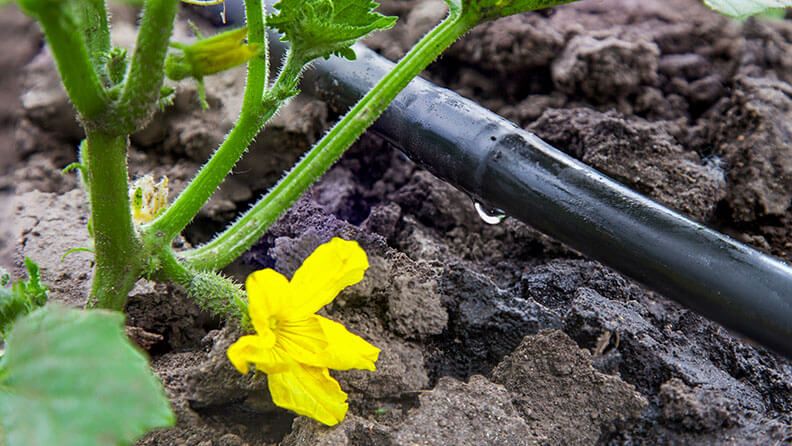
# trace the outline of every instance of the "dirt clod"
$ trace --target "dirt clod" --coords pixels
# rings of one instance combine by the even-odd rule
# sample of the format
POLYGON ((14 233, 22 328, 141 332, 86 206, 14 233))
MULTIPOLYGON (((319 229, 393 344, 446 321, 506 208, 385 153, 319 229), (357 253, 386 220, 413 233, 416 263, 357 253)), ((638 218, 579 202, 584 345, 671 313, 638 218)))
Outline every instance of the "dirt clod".
POLYGON ((738 78, 733 93, 723 105, 714 109, 713 113, 720 115, 720 119, 714 121, 710 139, 714 147, 714 152, 721 156, 730 168, 728 178, 730 187, 727 200, 734 219, 741 222, 752 221, 765 217, 780 217, 786 214, 792 202, 792 86, 786 83, 763 78, 738 78))
POLYGON ((548 110, 531 126, 531 130, 543 138, 616 179, 631 186, 637 190, 700 220, 706 221, 715 213, 717 203, 726 196, 726 184, 723 173, 717 164, 705 162, 697 153, 685 149, 673 135, 679 131, 672 124, 660 125, 639 119, 626 119, 615 112, 601 113, 587 109, 548 110))
POLYGON ((640 85, 653 86, 656 82, 659 50, 655 44, 643 38, 627 39, 612 35, 579 35, 570 40, 561 56, 553 62, 552 71, 553 81, 559 90, 569 94, 581 92, 585 98, 597 102, 604 102, 615 97, 622 97, 635 93, 640 85))
POLYGON ((547 437, 550 444, 595 444, 604 433, 623 428, 640 415, 648 402, 634 388, 617 377, 603 374, 592 368, 589 352, 580 349, 565 333, 558 331, 544 331, 533 336, 529 336, 492 371, 493 381, 502 385, 516 395, 515 406, 536 432, 547 437))
POLYGON ((512 402, 512 397, 504 387, 493 383, 481 376, 476 375, 471 377, 467 384, 451 378, 441 378, 433 390, 420 396, 420 407, 412 411, 408 419, 395 434, 396 444, 439 445, 450 445, 471 446, 485 444, 506 444, 518 446, 543 444, 547 438, 531 429, 524 419, 520 417, 512 402))

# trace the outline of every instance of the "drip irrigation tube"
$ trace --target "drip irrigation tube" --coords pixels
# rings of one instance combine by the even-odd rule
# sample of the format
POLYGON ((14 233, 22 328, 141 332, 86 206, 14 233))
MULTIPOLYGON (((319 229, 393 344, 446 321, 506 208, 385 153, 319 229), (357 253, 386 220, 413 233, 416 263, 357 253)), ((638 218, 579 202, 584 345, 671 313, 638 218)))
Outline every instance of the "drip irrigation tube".
MULTIPOLYGON (((695 222, 635 192, 578 161, 503 118, 471 101, 422 79, 416 79, 397 98, 371 129, 402 150, 413 161, 454 186, 490 206, 497 208, 619 272, 719 323, 792 359, 792 267, 695 222)), ((334 58, 317 62, 305 75, 303 90, 327 101, 338 111, 344 112, 369 90, 394 64, 361 45, 354 47, 358 57, 354 62, 334 58)), ((284 50, 282 43, 272 38, 274 61, 284 50)))
MULTIPOLYGON (((551 146, 532 134, 473 102, 418 78, 401 93, 372 129, 401 150, 414 162, 482 202, 530 225, 594 259, 713 320, 787 356, 792 358, 792 267, 687 218, 631 190, 551 146)), ((356 46, 357 60, 352 62, 335 58, 317 63, 305 74, 304 91, 328 101, 337 111, 346 111, 394 65, 364 46, 356 46)))

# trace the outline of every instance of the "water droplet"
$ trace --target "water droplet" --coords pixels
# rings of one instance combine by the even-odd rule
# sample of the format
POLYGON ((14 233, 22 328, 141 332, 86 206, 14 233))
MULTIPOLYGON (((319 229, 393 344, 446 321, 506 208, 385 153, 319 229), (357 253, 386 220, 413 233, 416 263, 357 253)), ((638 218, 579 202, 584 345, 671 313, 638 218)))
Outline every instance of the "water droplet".
POLYGON ((488 224, 492 225, 496 225, 501 223, 506 217, 505 212, 499 209, 486 206, 478 202, 474 202, 474 207, 482 221, 488 224))

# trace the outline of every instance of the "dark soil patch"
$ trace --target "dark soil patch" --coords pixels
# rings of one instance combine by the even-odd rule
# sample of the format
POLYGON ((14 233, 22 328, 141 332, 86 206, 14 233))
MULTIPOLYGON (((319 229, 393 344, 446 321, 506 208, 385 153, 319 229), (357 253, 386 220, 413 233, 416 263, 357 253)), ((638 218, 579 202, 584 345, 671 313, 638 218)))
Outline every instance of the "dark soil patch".
MULTIPOLYGON (((383 349, 376 373, 351 371, 335 374, 350 395, 350 417, 336 429, 327 429, 271 405, 264 377, 241 377, 229 365, 223 352, 238 333, 202 313, 175 289, 140 283, 130 302, 130 334, 149 350, 180 418, 176 429, 150 434, 141 445, 226 445, 579 444, 783 444, 792 438, 792 363, 647 290, 510 218, 495 227, 482 223, 467 196, 424 172, 376 137, 367 135, 248 253, 226 272, 241 279, 255 268, 272 267, 290 275, 316 246, 334 236, 357 239, 370 255, 371 269, 362 283, 344 292, 325 312, 383 349)), ((740 24, 717 16, 694 0, 644 1, 584 1, 549 12, 516 16, 476 28, 427 72, 429 78, 476 100, 622 182, 698 220, 789 261, 792 252, 792 22, 752 20, 740 24)), ((15 267, 26 254, 40 262, 55 299, 77 305, 84 302, 91 257, 79 253, 59 261, 65 250, 88 243, 82 197, 73 178, 62 176, 58 170, 74 158, 79 133, 34 27, 6 9, 2 17, 25 31, 3 41, 3 49, 27 47, 8 68, 27 90, 0 76, 0 93, 12 107, 0 109, 3 132, 15 126, 15 150, 3 149, 3 159, 20 158, 0 180, 4 191, 15 191, 0 224, 7 232, 0 241, 13 248, 15 267)), ((132 137, 131 173, 168 175, 176 193, 231 126, 238 107, 244 73, 240 69, 207 80, 212 111, 199 112, 191 83, 179 84, 176 105, 162 113, 149 128, 132 137)), ((327 104, 303 97, 279 115, 190 230, 184 243, 200 243, 267 189, 335 118, 327 104)), ((394 59, 445 13, 442 1, 384 1, 385 11, 403 16, 396 30, 370 38, 367 44, 394 59)), ((115 26, 119 42, 129 42, 129 24, 115 26)))

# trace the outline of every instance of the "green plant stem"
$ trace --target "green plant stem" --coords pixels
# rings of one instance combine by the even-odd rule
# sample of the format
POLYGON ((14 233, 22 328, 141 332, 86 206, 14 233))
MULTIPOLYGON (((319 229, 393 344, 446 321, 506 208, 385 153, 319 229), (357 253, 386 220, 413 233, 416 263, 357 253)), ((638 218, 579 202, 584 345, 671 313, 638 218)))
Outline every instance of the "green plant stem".
POLYGON ((244 291, 232 280, 214 272, 197 271, 193 270, 177 259, 170 248, 166 248, 159 254, 159 270, 155 273, 154 278, 159 281, 167 281, 182 286, 200 307, 217 315, 229 319, 235 319, 240 321, 244 327, 249 327, 250 323, 248 315, 247 304, 244 291))
MULTIPOLYGON (((151 224, 148 234, 154 234, 161 238, 162 242, 169 243, 190 223, 228 175, 266 123, 276 112, 297 84, 302 67, 302 63, 294 57, 287 57, 284 67, 264 101, 258 101, 258 105, 243 107, 236 125, 210 159, 200 170, 196 176, 165 212, 151 224)), ((249 81, 246 88, 245 97, 255 97, 255 93, 249 95, 250 90, 259 88, 249 81)))
POLYGON ((195 272, 190 269, 176 258, 171 248, 169 246, 160 253, 159 269, 155 274, 153 278, 159 281, 168 281, 175 284, 180 285, 188 290, 195 276, 195 272))
POLYGON ((404 87, 442 53, 447 48, 473 26, 477 22, 469 17, 457 14, 451 14, 415 45, 411 51, 363 98, 311 150, 270 192, 233 224, 211 242, 194 250, 183 253, 182 257, 193 267, 200 270, 219 269, 229 264, 257 241, 275 220, 307 190, 381 114, 404 87))
POLYGON ((78 29, 77 22, 72 12, 60 2, 55 6, 38 2, 20 2, 21 6, 26 7, 28 13, 34 16, 40 23, 52 52, 67 93, 77 111, 84 121, 91 121, 103 114, 107 108, 109 103, 108 97, 92 64, 83 35, 74 30, 78 29))
POLYGON ((128 134, 140 129, 147 123, 156 109, 164 79, 164 62, 180 0, 145 0, 143 11, 135 48, 115 115, 109 120, 109 126, 119 134, 128 134))
POLYGON ((111 45, 106 3, 105 0, 85 0, 76 2, 65 2, 69 5, 74 8, 79 18, 87 49, 91 62, 99 73, 104 73, 106 58, 109 53, 111 45))
POLYGON ((96 265, 89 305, 104 308, 123 311, 128 294, 139 277, 143 267, 142 246, 136 235, 132 220, 128 194, 127 149, 127 137, 88 131, 83 153, 91 208, 91 226, 94 232, 95 258, 96 265))
POLYGON ((267 36, 265 30, 265 23, 263 7, 261 0, 245 0, 246 18, 248 33, 248 44, 258 44, 264 49, 260 55, 248 61, 246 83, 244 94, 242 110, 257 109, 262 99, 263 94, 268 82, 269 68, 267 36))

